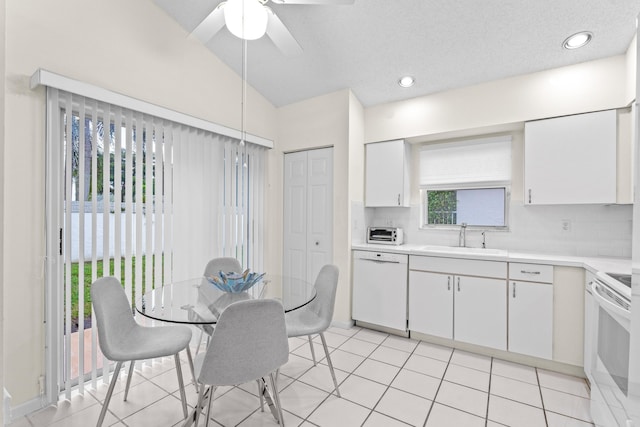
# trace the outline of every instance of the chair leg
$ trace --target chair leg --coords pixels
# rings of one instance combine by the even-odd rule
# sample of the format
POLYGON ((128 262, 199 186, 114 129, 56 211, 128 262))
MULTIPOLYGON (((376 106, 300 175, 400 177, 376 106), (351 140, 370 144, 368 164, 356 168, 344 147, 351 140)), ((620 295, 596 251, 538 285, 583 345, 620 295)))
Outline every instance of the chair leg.
POLYGON ((193 360, 189 346, 187 346, 186 349, 187 356, 190 370, 192 377, 193 383, 196 389, 197 393, 199 389, 197 380, 196 380, 194 368, 193 360))
POLYGON ((109 402, 112 396, 116 381, 123 363, 122 361, 118 361, 116 365, 107 393, 105 397, 104 403, 97 422, 96 427, 101 427, 105 417, 109 402))
POLYGON ((308 338, 310 346, 312 358, 315 366, 317 365, 314 348, 311 335, 308 335, 308 338))
POLYGON ((263 380, 259 379, 257 380, 256 380, 258 387, 258 393, 259 395, 261 412, 264 412, 264 399, 263 392, 264 394, 263 380))
POLYGON ((209 427, 211 416, 210 417, 211 412, 211 408, 214 395, 214 394, 216 387, 212 386, 211 385, 210 390, 209 397, 206 415, 207 416, 206 420, 205 427, 209 427))
POLYGON ((202 330, 204 329, 200 329, 200 334, 198 339, 197 342, 198 343, 196 349, 195 355, 197 356, 199 352, 202 341, 204 331, 202 330))
POLYGON ((276 382, 275 375, 272 371, 269 375, 271 386, 273 390, 273 400, 277 410, 278 414, 278 422, 281 427, 284 427, 284 419, 280 399, 279 392, 277 388, 277 384, 276 382))
POLYGON ((321 340, 323 345, 328 364, 331 373, 335 388, 336 393, 338 397, 341 397, 339 390, 338 385, 336 378, 334 369, 329 353, 325 338, 323 333, 320 333, 321 340))
POLYGON ((206 388, 207 387, 203 384, 199 389, 198 396, 198 400, 196 405, 195 414, 195 419, 194 426, 196 427, 198 426, 199 418, 201 410, 201 406, 203 405, 204 396, 206 388))
POLYGON ((188 412, 184 384, 180 358, 178 352, 174 356, 175 361, 179 387, 182 404, 184 415, 186 419, 188 416, 188 412))
POLYGON ((127 379, 124 395, 124 401, 127 401, 128 393, 130 386, 131 381, 133 372, 134 370, 135 361, 133 359, 130 363, 127 379))

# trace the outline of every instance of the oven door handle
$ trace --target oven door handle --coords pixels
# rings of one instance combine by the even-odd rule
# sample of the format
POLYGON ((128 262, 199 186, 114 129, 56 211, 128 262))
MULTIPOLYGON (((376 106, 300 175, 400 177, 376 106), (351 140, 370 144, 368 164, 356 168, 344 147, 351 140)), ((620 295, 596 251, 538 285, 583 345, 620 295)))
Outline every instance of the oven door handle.
POLYGON ((630 311, 625 309, 617 304, 611 301, 607 296, 602 294, 599 290, 599 286, 597 281, 591 282, 592 294, 594 298, 598 301, 599 305, 603 306, 606 310, 610 312, 619 316, 628 321, 630 320, 630 311))

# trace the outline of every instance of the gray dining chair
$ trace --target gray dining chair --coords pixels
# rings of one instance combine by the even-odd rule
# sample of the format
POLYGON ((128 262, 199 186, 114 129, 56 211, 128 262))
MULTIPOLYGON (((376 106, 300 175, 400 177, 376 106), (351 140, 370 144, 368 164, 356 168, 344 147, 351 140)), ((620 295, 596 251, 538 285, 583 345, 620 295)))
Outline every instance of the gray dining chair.
MULTIPOLYGON (((236 258, 230 257, 218 257, 210 260, 205 267, 202 280, 201 292, 206 292, 208 282, 206 278, 208 276, 216 276, 220 270, 226 273, 231 272, 242 272, 243 270, 241 264, 236 258)), ((208 335, 207 342, 207 347, 209 343, 209 339, 213 332, 215 326, 206 324, 196 324, 196 328, 200 329, 200 334, 197 341, 196 356, 199 352, 204 332, 208 335)))
POLYGON ((173 326, 147 327, 139 325, 134 318, 131 305, 119 280, 113 277, 104 277, 96 280, 91 286, 91 298, 97 324, 97 329, 100 349, 106 359, 117 362, 103 405, 97 424, 98 427, 102 425, 120 371, 124 362, 130 362, 129 370, 123 399, 127 400, 128 393, 135 361, 168 356, 174 356, 184 415, 186 419, 188 414, 180 359, 178 353, 186 349, 190 360, 189 346, 192 334, 190 327, 177 325, 173 326))
POLYGON ((273 400, 280 425, 284 427, 284 422, 274 373, 288 361, 289 351, 282 303, 273 299, 254 299, 232 303, 221 314, 206 351, 196 357, 194 361, 194 367, 199 388, 198 402, 194 410, 195 424, 197 426, 201 409, 207 400, 207 427, 211 417, 211 404, 216 387, 221 386, 233 386, 252 381, 258 381, 261 408, 264 408, 263 399, 265 388, 263 378, 269 376, 273 400))
POLYGON ((324 349, 327 361, 333 380, 337 396, 341 398, 335 374, 335 373, 324 335, 324 331, 330 326, 333 316, 337 286, 339 272, 337 266, 328 264, 322 267, 315 281, 316 296, 310 303, 303 307, 296 310, 291 311, 286 314, 286 319, 287 333, 288 337, 294 337, 307 336, 310 344, 314 367, 317 364, 312 339, 312 335, 317 334, 320 336, 324 349))

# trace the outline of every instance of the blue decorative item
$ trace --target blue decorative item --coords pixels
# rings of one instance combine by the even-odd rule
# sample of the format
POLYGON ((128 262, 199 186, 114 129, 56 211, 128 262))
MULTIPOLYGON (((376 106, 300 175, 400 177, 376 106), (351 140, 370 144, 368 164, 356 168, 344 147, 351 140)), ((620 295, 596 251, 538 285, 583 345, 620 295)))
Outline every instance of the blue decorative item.
POLYGON ((219 289, 225 292, 234 293, 238 293, 243 292, 249 289, 261 280, 266 273, 259 274, 254 272, 249 272, 248 269, 241 273, 230 272, 226 273, 222 271, 218 271, 218 275, 208 276, 206 278, 207 280, 219 289))

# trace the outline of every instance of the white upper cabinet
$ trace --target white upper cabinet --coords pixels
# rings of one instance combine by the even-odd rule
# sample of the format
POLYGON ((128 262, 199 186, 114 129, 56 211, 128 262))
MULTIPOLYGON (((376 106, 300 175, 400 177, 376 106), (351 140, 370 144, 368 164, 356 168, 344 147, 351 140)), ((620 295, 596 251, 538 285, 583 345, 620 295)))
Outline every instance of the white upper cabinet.
POLYGON ((524 197, 526 205, 609 203, 616 203, 617 114, 615 110, 598 112, 534 121, 525 123, 525 192, 524 197))
POLYGON ((388 207, 399 206, 408 207, 410 198, 409 181, 409 144, 402 140, 366 144, 365 206, 370 207, 388 207))

